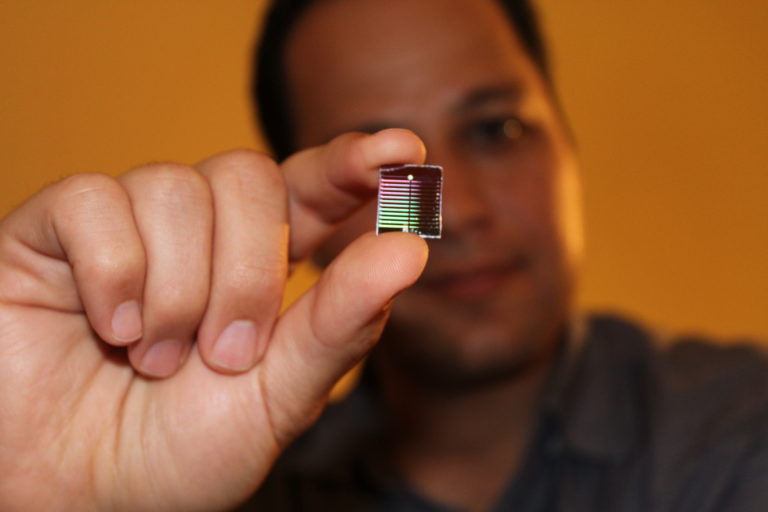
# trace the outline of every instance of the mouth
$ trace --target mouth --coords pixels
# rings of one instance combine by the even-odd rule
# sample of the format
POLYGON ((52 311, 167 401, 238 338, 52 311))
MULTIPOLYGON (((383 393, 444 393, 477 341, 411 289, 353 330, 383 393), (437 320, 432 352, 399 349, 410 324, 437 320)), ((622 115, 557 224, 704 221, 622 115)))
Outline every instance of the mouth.
POLYGON ((480 300, 494 296, 498 293, 514 278, 523 272, 527 266, 527 261, 524 257, 521 256, 501 262, 482 264, 473 264, 469 263, 456 269, 449 269, 432 272, 422 278, 416 286, 455 300, 480 300))

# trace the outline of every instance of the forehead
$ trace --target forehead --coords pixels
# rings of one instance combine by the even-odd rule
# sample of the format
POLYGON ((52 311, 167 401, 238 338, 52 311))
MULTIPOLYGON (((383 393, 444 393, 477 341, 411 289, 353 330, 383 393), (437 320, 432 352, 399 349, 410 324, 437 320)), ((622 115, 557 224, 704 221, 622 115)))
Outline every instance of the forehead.
MULTIPOLYGON (((368 114, 367 108, 397 118, 408 114, 415 104, 449 103, 470 88, 510 83, 519 86, 529 83, 536 73, 509 21, 495 0, 320 0, 309 9, 295 27, 286 50, 287 75, 292 103, 297 116, 297 124, 338 124, 351 123, 368 114), (311 118, 302 117, 311 111, 311 118)), ((353 128, 353 126, 328 126, 328 130, 353 128)))

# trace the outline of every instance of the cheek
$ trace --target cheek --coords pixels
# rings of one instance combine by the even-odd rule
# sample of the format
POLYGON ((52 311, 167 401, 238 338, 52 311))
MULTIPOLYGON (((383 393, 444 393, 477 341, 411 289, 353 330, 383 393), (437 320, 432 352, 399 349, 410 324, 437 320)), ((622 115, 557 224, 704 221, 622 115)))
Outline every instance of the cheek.
POLYGON ((339 225, 337 229, 318 249, 316 253, 315 259, 317 263, 323 266, 328 264, 346 247, 353 241, 358 238, 363 234, 370 231, 374 231, 376 226, 376 201, 374 200, 364 206, 354 214, 339 225))
POLYGON ((506 224, 506 229, 518 233, 535 252, 550 254, 547 258, 560 258, 581 249, 581 225, 579 185, 575 162, 568 151, 551 136, 542 133, 525 151, 516 155, 513 162, 507 162, 507 168, 497 173, 489 182, 488 194, 499 222, 506 224))
POLYGON ((583 249, 583 224, 581 200, 581 185, 576 158, 570 144, 556 134, 552 134, 542 141, 539 172, 534 173, 531 188, 531 197, 539 197, 537 203, 530 206, 539 220, 541 234, 566 266, 571 267, 578 265, 583 249), (539 190, 538 195, 534 190, 539 190))
POLYGON ((555 213, 553 207, 555 203, 554 169, 548 167, 542 159, 524 166, 519 164, 510 172, 503 173, 488 181, 487 195, 491 202, 496 220, 507 230, 514 230, 527 239, 552 238, 556 229, 555 213))

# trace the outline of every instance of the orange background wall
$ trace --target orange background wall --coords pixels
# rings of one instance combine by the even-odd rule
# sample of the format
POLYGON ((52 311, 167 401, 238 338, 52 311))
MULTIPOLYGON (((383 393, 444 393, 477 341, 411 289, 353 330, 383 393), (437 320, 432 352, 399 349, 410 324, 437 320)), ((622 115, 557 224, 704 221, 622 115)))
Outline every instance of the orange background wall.
MULTIPOLYGON (((585 306, 622 310, 670 330, 696 330, 723 336, 751 335, 768 338, 768 125, 768 5, 762 0, 711 2, 696 0, 629 2, 542 0, 538 1, 551 41, 558 87, 579 144, 584 169, 588 252, 580 301, 585 306)), ((44 184, 71 173, 96 170, 113 174, 154 159, 192 163, 216 151, 241 146, 259 147, 246 94, 249 45, 264 3, 257 0, 167 0, 31 2, 0 1, 0 212, 4 213, 44 184)), ((291 295, 307 284, 306 269, 291 287, 291 295)))

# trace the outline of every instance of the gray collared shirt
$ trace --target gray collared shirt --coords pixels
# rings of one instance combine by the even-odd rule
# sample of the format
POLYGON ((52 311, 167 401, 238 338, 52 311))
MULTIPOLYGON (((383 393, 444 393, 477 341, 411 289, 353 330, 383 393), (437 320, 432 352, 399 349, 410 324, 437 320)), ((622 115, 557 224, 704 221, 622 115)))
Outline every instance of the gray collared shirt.
MULTIPOLYGON (((654 336, 640 327, 612 317, 596 317, 585 321, 583 333, 562 352, 542 401, 539 427, 520 471, 510 479, 493 510, 504 511, 737 512, 768 511, 768 361, 758 349, 748 345, 715 346, 702 340, 688 339, 660 348, 654 336)), ((362 385, 343 402, 330 407, 315 426, 287 451, 257 495, 242 510, 280 511, 372 511, 443 512, 453 510, 417 495, 388 471, 380 450, 385 421, 366 385, 362 385)))

